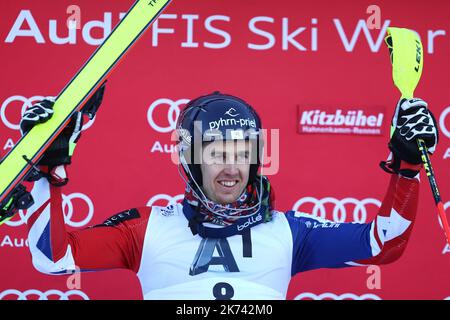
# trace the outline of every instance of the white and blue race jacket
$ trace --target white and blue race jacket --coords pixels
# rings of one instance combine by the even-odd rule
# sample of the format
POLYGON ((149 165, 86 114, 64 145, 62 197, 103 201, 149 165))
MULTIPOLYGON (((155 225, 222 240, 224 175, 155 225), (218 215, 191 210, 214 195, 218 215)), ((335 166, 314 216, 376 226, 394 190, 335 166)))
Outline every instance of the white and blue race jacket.
POLYGON ((61 188, 53 187, 44 179, 35 182, 32 192, 35 202, 28 220, 30 249, 35 269, 47 274, 64 274, 78 269, 91 271, 118 268, 134 270, 140 280, 144 299, 285 299, 291 277, 300 272, 322 268, 337 268, 359 265, 389 263, 399 258, 406 246, 416 216, 419 187, 419 180, 393 175, 378 215, 369 223, 337 223, 311 216, 305 213, 290 211, 285 213, 274 211, 272 221, 254 226, 241 234, 219 239, 205 238, 192 234, 182 210, 182 204, 165 207, 147 207, 131 209, 112 216, 102 224, 84 229, 70 232, 66 231, 63 214, 61 188))

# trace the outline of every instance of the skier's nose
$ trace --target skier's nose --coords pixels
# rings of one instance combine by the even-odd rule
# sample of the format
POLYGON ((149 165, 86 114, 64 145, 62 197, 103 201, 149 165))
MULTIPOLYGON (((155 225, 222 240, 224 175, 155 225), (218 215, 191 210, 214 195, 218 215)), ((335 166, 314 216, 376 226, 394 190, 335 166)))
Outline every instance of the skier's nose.
POLYGON ((233 163, 229 164, 226 164, 222 172, 228 176, 233 177, 237 177, 239 175, 239 171, 237 165, 233 163))

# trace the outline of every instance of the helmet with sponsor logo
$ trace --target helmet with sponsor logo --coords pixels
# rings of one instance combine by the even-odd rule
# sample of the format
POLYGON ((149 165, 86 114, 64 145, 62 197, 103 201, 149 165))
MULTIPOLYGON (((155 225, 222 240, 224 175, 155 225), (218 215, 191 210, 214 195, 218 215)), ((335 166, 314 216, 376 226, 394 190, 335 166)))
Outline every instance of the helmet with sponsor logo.
POLYGON ((254 142, 251 147, 257 152, 251 152, 249 180, 247 184, 251 184, 255 181, 260 164, 261 151, 263 146, 261 121, 255 110, 246 102, 238 97, 218 92, 217 92, 197 98, 189 102, 182 111, 178 120, 177 126, 179 145, 180 161, 191 185, 201 186, 202 182, 202 174, 200 169, 201 153, 202 146, 206 143, 218 140, 248 140, 254 142))
MULTIPOLYGON (((183 212, 189 221, 189 225, 193 234, 198 234, 203 237, 216 238, 226 237, 242 232, 260 223, 271 221, 271 188, 267 178, 257 173, 262 162, 263 150, 263 133, 260 118, 253 108, 245 101, 235 96, 215 92, 195 99, 188 103, 181 113, 177 123, 178 143, 178 151, 180 160, 179 170, 180 174, 187 184, 186 193, 183 202, 190 205, 183 205, 183 212), (245 145, 250 157, 245 156, 245 163, 249 164, 249 177, 242 195, 232 203, 217 203, 205 196, 201 166, 203 154, 209 156, 208 152, 204 152, 210 142, 215 141, 233 141, 232 145, 237 148, 243 144, 233 143, 239 141, 249 141, 245 145), (209 222, 222 226, 222 228, 211 228, 202 223, 209 222), (183 167, 186 179, 182 173, 180 167, 183 167)), ((235 153, 236 158, 240 158, 239 153, 235 153)))

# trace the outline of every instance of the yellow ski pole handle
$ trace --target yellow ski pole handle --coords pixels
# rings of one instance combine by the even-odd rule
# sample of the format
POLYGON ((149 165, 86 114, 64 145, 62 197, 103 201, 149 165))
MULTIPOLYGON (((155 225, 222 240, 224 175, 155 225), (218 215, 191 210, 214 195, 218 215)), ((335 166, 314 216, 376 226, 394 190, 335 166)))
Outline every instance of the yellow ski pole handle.
MULTIPOLYGON (((390 57, 393 69, 392 75, 394 83, 401 93, 401 98, 410 99, 414 97, 414 92, 422 75, 423 65, 423 46, 417 34, 411 30, 401 28, 389 27, 387 31, 387 35, 385 42, 389 49, 390 53, 390 57)), ((443 227, 447 243, 450 244, 450 230, 437 184, 435 176, 425 143, 422 139, 417 139, 418 148, 421 154, 421 158, 428 178, 434 199, 438 209, 438 213, 443 227)), ((391 137, 395 128, 391 127, 391 137)))
POLYGON ((414 97, 414 91, 416 88, 421 77, 423 68, 423 47, 418 35, 409 29, 390 27, 387 30, 387 37, 384 39, 389 49, 392 66, 392 77, 395 85, 401 93, 403 98, 410 99, 414 97))

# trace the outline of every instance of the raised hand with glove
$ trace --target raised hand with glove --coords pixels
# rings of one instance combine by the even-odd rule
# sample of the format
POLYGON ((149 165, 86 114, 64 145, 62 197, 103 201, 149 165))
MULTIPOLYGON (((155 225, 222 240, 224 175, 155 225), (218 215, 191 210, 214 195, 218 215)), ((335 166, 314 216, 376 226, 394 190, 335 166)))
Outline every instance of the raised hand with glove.
POLYGON ((429 153, 432 154, 435 152, 439 137, 436 121, 426 102, 418 98, 412 99, 401 99, 397 105, 392 121, 391 128, 391 138, 388 145, 391 152, 387 161, 380 162, 380 166, 386 171, 390 173, 396 173, 411 178, 418 174, 422 166, 421 154, 418 148, 417 140, 422 139, 425 143, 429 153))
MULTIPOLYGON (((76 144, 81 136, 81 131, 83 123, 83 114, 87 114, 89 118, 93 119, 102 101, 105 87, 104 83, 94 94, 80 111, 73 114, 69 123, 57 137, 50 146, 36 165, 30 172, 27 177, 27 181, 35 181, 45 176, 52 185, 61 186, 67 184, 68 180, 67 173, 65 169, 67 165, 71 164, 71 160, 76 144)), ((54 100, 50 99, 46 99, 34 105, 24 113, 20 123, 22 135, 26 134, 36 125, 50 120, 54 112, 53 108, 54 100)))

